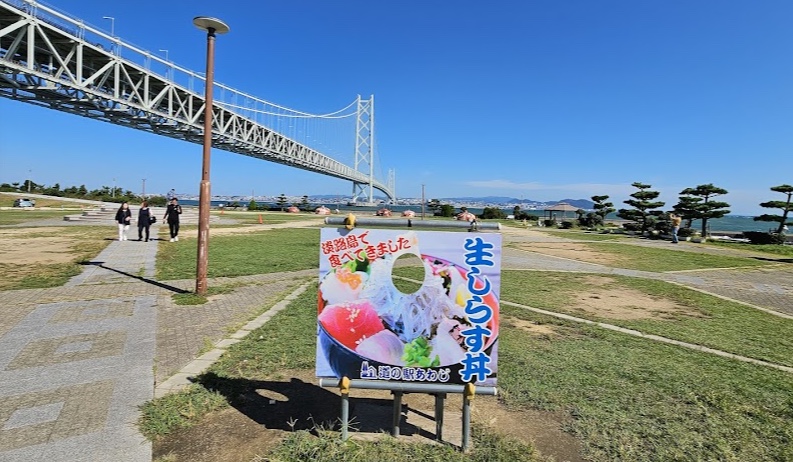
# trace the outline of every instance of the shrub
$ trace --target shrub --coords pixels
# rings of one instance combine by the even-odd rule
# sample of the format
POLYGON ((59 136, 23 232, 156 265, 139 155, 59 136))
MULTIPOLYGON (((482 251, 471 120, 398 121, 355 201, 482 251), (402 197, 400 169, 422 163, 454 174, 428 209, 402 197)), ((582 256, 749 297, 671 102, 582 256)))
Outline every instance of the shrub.
POLYGON ((681 237, 689 237, 694 235, 696 231, 692 228, 680 228, 678 231, 678 236, 681 237))
POLYGON ((744 237, 750 241, 750 243, 755 244, 761 245, 770 244, 775 244, 779 245, 784 244, 786 239, 784 234, 767 232, 749 231, 743 232, 744 237))
POLYGON ((561 228, 564 229, 571 229, 574 227, 574 223, 572 221, 568 221, 566 220, 561 222, 561 228))
POLYGON ((546 227, 555 227, 556 225, 556 221, 554 220, 548 219, 544 219, 543 221, 543 225, 546 227))
POLYGON ((623 224, 623 228, 627 231, 640 231, 642 227, 640 223, 630 222, 628 222, 623 224))

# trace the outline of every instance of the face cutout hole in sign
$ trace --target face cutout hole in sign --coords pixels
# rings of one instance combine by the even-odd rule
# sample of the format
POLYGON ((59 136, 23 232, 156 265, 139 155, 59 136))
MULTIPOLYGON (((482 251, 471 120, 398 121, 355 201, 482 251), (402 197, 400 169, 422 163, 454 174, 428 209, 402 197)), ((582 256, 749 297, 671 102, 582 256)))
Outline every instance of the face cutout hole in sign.
POLYGON ((419 291, 426 276, 426 269, 420 257, 411 253, 406 253, 401 255, 395 260, 391 269, 391 282, 396 290, 405 295, 411 295, 419 291), (412 277, 402 277, 398 274, 408 274, 408 271, 412 277), (421 269, 421 276, 416 275, 415 270, 421 269), (399 270, 396 268, 410 268, 410 270, 399 270))

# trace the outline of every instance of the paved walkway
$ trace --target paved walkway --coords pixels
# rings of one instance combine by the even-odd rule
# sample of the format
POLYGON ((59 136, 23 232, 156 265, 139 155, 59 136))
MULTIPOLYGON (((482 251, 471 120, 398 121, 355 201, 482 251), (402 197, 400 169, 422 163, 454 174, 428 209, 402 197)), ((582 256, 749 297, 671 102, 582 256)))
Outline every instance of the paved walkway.
MULTIPOLYGON (((172 294, 193 290, 194 280, 159 282, 153 279, 157 245, 177 245, 155 240, 147 242, 129 241, 113 242, 62 288, 15 290, 2 293, 3 304, 0 308, 0 458, 3 462, 70 461, 102 461, 151 462, 151 444, 138 431, 139 406, 154 397, 155 387, 193 360, 206 345, 225 338, 230 326, 242 325, 267 307, 271 306, 316 273, 312 271, 209 280, 212 286, 234 282, 234 293, 213 297, 211 302, 201 305, 178 306, 173 303, 172 294)), ((156 225, 150 235, 157 236, 156 225)))
MULTIPOLYGON (((209 345, 229 336, 229 327, 238 328, 317 275, 315 270, 212 280, 211 285, 235 284, 233 292, 215 297, 204 305, 177 306, 173 303, 172 294, 192 290, 194 280, 160 282, 153 279, 157 245, 181 245, 155 240, 151 242, 114 241, 64 287, 3 292, 0 310, 0 461, 151 461, 151 444, 137 432, 138 406, 155 397, 155 388, 168 389, 168 379, 192 361, 209 345)), ((655 273, 623 270, 504 247, 503 266, 510 269, 592 272, 656 278, 676 282, 747 303, 761 309, 793 315, 793 264, 758 269, 655 273)), ((505 240, 547 241, 560 239, 524 230, 504 230, 505 240)), ((273 228, 316 224, 315 220, 308 223, 286 223, 273 228)), ((156 224, 151 236, 158 235, 156 224)))

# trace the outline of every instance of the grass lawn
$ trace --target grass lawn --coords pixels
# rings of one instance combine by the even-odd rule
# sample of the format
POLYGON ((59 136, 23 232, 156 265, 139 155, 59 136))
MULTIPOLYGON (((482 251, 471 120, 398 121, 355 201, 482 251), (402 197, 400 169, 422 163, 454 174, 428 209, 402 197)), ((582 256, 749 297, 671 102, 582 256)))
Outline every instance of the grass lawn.
MULTIPOLYGON (((585 249, 611 257, 608 266, 642 271, 657 272, 721 268, 756 267, 771 264, 772 262, 750 257, 717 255, 673 249, 651 247, 631 244, 627 242, 576 242, 577 247, 582 245, 585 249)), ((508 244, 512 247, 521 248, 520 244, 508 244)), ((582 261, 586 261, 586 255, 581 256, 582 261)))
MULTIPOLYGON (((501 300, 507 301, 615 325, 721 350, 744 356, 793 367, 793 320, 782 318, 732 302, 663 281, 612 275, 597 275, 597 281, 589 281, 580 273, 530 272, 505 269, 502 273, 501 300), (582 310, 570 308, 581 294, 612 289, 617 290, 623 288, 632 289, 654 298, 668 300, 685 307, 685 311, 666 313, 661 318, 627 320, 610 317, 599 317, 582 310)), ((397 268, 395 274, 421 281, 422 270, 415 268, 397 268)), ((643 306, 636 306, 637 311, 642 311, 643 306)))
POLYGON ((61 218, 67 215, 75 214, 75 210, 60 210, 22 209, 13 209, 9 210, 0 210, 0 225, 14 225, 36 220, 56 218, 61 218))
MULTIPOLYGON (((748 460, 793 460, 793 381, 790 374, 540 315, 518 308, 502 307, 499 385, 502 403, 514 409, 527 408, 561 411, 572 417, 568 430, 583 442, 589 461, 748 460), (519 324, 528 322, 548 327, 548 334, 530 334, 519 324)), ((215 389, 213 381, 229 384, 228 378, 267 379, 283 370, 313 370, 316 338, 316 290, 313 286, 265 325, 231 348, 190 390, 151 401, 144 406, 139 428, 150 438, 161 437, 182 426, 188 426, 200 420, 206 413, 228 406, 227 398, 239 395, 243 390, 210 391, 202 385, 215 389)), ((389 448, 385 459, 378 447, 359 447, 360 443, 344 445, 337 442, 337 435, 314 437, 303 432, 294 434, 275 450, 274 460, 406 460, 401 453, 423 460, 535 460, 515 458, 514 442, 501 442, 498 448, 489 448, 490 458, 455 458, 442 447, 423 447, 432 454, 416 454, 406 447, 389 448), (322 458, 324 454, 334 454, 334 458, 322 458)), ((474 441, 474 446, 485 446, 487 431, 474 441)))
POLYGON ((585 443, 588 458, 593 461, 793 461, 793 381, 790 374, 590 327, 582 327, 514 308, 505 307, 499 358, 499 387, 506 405, 566 411, 574 418, 569 430, 585 443), (550 326, 555 333, 536 337, 507 325, 515 318, 550 326))
POLYGON ((566 273, 508 271, 502 271, 501 299, 535 307, 573 315, 714 348, 742 355, 793 367, 793 320, 783 318, 673 284, 655 280, 617 276, 598 276, 598 282, 588 282, 580 274, 566 273), (594 316, 583 311, 569 309, 575 298, 590 291, 623 288, 634 289, 655 298, 670 300, 686 308, 686 313, 665 313, 663 319, 628 320, 594 316))
MULTIPOLYGON (((105 226, 77 226, 60 228, 59 237, 71 239, 68 252, 71 256, 70 261, 61 263, 30 263, 23 265, 8 263, 0 264, 0 290, 39 288, 58 287, 66 283, 69 279, 82 271, 83 267, 80 263, 93 258, 112 242, 106 238, 114 236, 115 229, 105 226)), ((50 237, 51 234, 46 227, 32 228, 29 233, 17 237, 22 239, 34 237, 50 237)), ((7 236, 3 238, 13 240, 15 236, 7 236)))
POLYGON ((722 247, 739 250, 744 250, 765 253, 776 256, 793 257, 793 245, 773 245, 769 244, 765 245, 760 245, 736 242, 728 242, 715 240, 713 241, 707 241, 707 244, 722 247))
MULTIPOLYGON (((276 229, 237 235, 224 235, 212 236, 209 242, 209 254, 208 277, 230 277, 318 268, 319 256, 319 229, 276 229)), ((196 247, 194 238, 180 236, 179 245, 160 245, 156 267, 158 280, 186 279, 194 276, 196 269, 196 247)))
POLYGON ((12 207, 15 200, 19 198, 30 198, 36 201, 35 205, 37 209, 41 207, 54 207, 79 208, 85 204, 80 203, 67 200, 61 200, 37 197, 35 195, 27 196, 14 195, 5 193, 0 193, 0 207, 12 207))
POLYGON ((600 241, 604 241, 625 239, 629 236, 622 234, 617 234, 593 232, 578 230, 550 230, 546 228, 536 228, 536 227, 531 230, 539 231, 555 237, 579 240, 600 241))

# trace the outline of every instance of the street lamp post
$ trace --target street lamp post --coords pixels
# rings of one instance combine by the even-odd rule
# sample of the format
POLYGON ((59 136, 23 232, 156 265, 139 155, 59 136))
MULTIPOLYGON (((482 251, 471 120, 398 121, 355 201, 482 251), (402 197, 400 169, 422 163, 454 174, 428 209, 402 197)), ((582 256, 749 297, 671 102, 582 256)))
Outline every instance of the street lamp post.
POLYGON ((142 199, 145 200, 145 184, 146 180, 144 177, 142 180, 142 199))
POLYGON ((32 170, 29 170, 27 189, 27 192, 30 193, 31 191, 32 174, 32 170))
POLYGON ((107 19, 111 21, 111 37, 115 38, 114 29, 114 24, 115 18, 110 16, 103 16, 103 19, 107 19))
POLYGON ((116 178, 113 178, 113 188, 111 192, 111 197, 115 198, 116 182, 116 178))
POLYGON ((208 255, 209 233, 210 189, 210 160, 212 137, 213 94, 214 64, 214 55, 215 35, 227 33, 230 29, 225 23, 218 19, 209 17, 195 17, 193 22, 196 27, 207 32, 207 46, 205 96, 202 177, 200 185, 197 262, 196 291, 197 295, 205 295, 207 290, 208 255))

